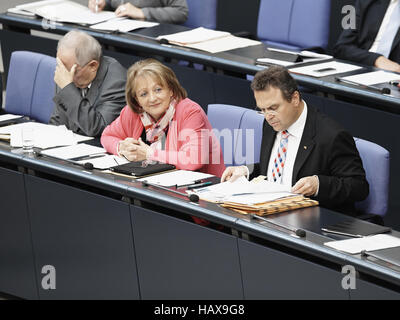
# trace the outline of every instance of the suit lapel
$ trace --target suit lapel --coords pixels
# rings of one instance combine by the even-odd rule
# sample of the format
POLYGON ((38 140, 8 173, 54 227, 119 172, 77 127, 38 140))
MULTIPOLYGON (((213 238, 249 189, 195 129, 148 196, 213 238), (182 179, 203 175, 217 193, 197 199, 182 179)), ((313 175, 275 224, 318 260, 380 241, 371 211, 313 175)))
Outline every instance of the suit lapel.
POLYGON ((260 159, 260 174, 263 175, 267 176, 267 170, 270 157, 273 145, 277 134, 268 123, 264 119, 263 128, 263 132, 262 143, 260 159))
POLYGON ((296 158, 293 169, 292 182, 293 186, 297 182, 298 178, 297 178, 300 170, 304 164, 311 153, 315 145, 314 136, 315 138, 315 125, 316 113, 315 115, 316 110, 310 106, 308 106, 306 123, 303 132, 296 158))

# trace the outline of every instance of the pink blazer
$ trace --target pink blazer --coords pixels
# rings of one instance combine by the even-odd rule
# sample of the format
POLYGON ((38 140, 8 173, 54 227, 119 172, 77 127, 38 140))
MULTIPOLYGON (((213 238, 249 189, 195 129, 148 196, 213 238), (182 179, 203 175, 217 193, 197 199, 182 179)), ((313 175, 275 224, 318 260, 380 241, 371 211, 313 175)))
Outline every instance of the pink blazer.
MULTIPOLYGON (((151 160, 154 160, 175 165, 178 169, 205 172, 220 177, 225 169, 222 152, 218 141, 212 131, 212 128, 204 111, 198 104, 187 98, 177 104, 173 120, 168 130, 166 139, 165 150, 156 150, 151 160)), ((104 148, 110 153, 117 154, 117 146, 118 142, 128 137, 139 139, 144 128, 138 114, 134 113, 129 106, 125 106, 121 112, 120 116, 105 128, 101 137, 101 142, 104 148)))

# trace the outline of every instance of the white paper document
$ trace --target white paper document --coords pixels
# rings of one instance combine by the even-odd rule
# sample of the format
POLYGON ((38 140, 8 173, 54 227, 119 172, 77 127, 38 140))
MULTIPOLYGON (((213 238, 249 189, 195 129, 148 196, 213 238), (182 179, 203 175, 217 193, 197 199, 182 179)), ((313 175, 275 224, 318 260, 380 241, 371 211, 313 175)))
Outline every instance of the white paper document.
POLYGON ((5 115, 0 115, 0 122, 3 121, 5 121, 15 119, 21 118, 24 117, 20 115, 8 114, 3 114, 5 115))
POLYGON ((183 170, 177 170, 152 176, 144 178, 138 179, 138 181, 143 181, 145 180, 150 183, 159 185, 167 187, 188 185, 195 182, 195 181, 208 178, 213 177, 213 175, 200 172, 191 171, 183 170))
POLYGON ((201 27, 200 27, 187 31, 185 31, 167 35, 161 35, 157 38, 158 40, 162 39, 166 39, 171 43, 182 45, 192 44, 212 40, 222 38, 230 35, 230 33, 228 32, 214 30, 201 27))
POLYGON ((232 182, 229 181, 203 188, 195 189, 194 192, 199 195, 200 198, 205 200, 217 202, 233 202, 250 205, 276 200, 283 197, 294 196, 298 195, 290 192, 292 186, 290 186, 269 182, 265 180, 258 182, 250 182, 244 176, 232 182))
POLYGON ((124 164, 130 162, 124 158, 114 155, 104 155, 106 156, 90 159, 88 159, 77 161, 79 164, 91 163, 95 169, 109 169, 109 168, 124 164))
POLYGON ((261 42, 249 39, 238 37, 231 35, 225 37, 217 39, 201 42, 190 44, 184 46, 187 47, 204 51, 212 53, 215 53, 227 51, 240 48, 252 46, 261 44, 261 42))
POLYGON ((359 74, 350 76, 344 77, 341 79, 347 80, 363 85, 373 85, 383 83, 389 83, 389 81, 400 81, 400 75, 395 73, 379 70, 381 71, 377 71, 359 74))
POLYGON ((88 7, 72 1, 66 0, 52 0, 48 1, 42 1, 16 6, 17 9, 28 11, 49 20, 60 22, 64 22, 80 24, 86 24, 90 25, 99 23, 110 19, 115 18, 115 13, 111 11, 103 11, 96 13, 92 12, 88 7))
POLYGON ((143 28, 147 28, 159 25, 159 23, 153 22, 134 20, 126 18, 115 18, 104 22, 90 26, 90 28, 98 30, 111 31, 128 32, 136 29, 143 28))
POLYGON ((302 74, 314 77, 322 77, 352 71, 357 70, 363 68, 355 65, 333 61, 330 62, 320 63, 302 67, 292 68, 291 67, 290 72, 296 73, 298 74, 302 74))
POLYGON ((288 66, 293 66, 302 63, 313 61, 320 61, 329 59, 334 58, 330 55, 320 54, 305 50, 303 51, 297 52, 272 48, 268 48, 268 50, 273 51, 286 53, 293 54, 297 54, 301 56, 303 60, 304 61, 298 62, 292 62, 281 60, 274 59, 270 58, 259 58, 255 61, 257 62, 267 64, 279 65, 287 67, 288 66))
POLYGON ((97 155, 106 153, 106 150, 103 148, 86 144, 84 143, 79 144, 45 150, 41 152, 42 154, 53 157, 66 160, 87 156, 97 155))
POLYGON ((350 239, 335 241, 330 241, 323 244, 327 246, 335 249, 341 251, 352 254, 359 254, 363 250, 367 251, 371 251, 384 249, 396 247, 400 247, 400 238, 399 238, 384 234, 379 234, 377 235, 369 236, 361 238, 350 239))
POLYGON ((10 147, 22 147, 22 131, 24 127, 28 127, 33 129, 34 134, 34 147, 45 149, 60 146, 64 146, 77 144, 79 142, 85 141, 93 139, 93 137, 89 137, 76 134, 69 130, 64 126, 56 126, 33 122, 28 122, 24 123, 16 124, 10 126, 0 127, 0 134, 7 135, 11 135, 10 140, 10 147))

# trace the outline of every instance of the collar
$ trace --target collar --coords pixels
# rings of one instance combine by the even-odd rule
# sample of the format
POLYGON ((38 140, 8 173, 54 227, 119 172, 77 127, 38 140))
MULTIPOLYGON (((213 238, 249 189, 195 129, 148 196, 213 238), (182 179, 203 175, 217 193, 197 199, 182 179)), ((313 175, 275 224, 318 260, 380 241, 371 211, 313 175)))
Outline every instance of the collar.
POLYGON ((287 129, 288 133, 293 136, 299 138, 303 137, 302 136, 306 121, 307 117, 308 110, 307 109, 307 105, 305 101, 303 100, 301 101, 304 103, 304 107, 302 112, 298 119, 287 129))

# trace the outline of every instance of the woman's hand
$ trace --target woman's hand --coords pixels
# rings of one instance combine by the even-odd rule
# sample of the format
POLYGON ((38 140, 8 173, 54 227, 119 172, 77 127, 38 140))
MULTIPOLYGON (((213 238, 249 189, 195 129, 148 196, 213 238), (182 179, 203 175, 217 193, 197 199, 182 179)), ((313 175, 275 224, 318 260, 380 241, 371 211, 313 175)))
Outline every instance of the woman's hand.
POLYGON ((149 145, 145 144, 140 137, 138 141, 132 138, 127 138, 124 140, 119 142, 119 154, 125 157, 127 160, 132 161, 141 161, 146 160, 152 156, 153 152, 153 151, 149 145))

